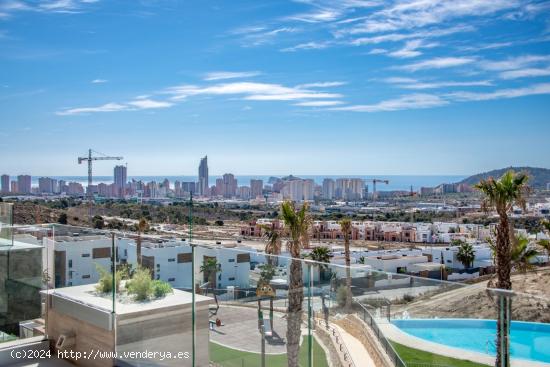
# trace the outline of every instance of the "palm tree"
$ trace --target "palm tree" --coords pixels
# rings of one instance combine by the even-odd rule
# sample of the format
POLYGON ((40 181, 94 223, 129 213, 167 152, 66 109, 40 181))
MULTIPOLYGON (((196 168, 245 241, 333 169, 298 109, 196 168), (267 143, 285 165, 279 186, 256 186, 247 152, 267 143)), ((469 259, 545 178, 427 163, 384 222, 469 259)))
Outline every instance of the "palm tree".
POLYGON ((216 311, 212 314, 216 315, 219 308, 219 304, 217 298, 215 290, 216 278, 218 272, 221 271, 221 265, 217 261, 215 257, 205 257, 203 261, 203 265, 200 266, 200 270, 204 275, 207 280, 208 278, 208 284, 212 291, 215 300, 216 306, 216 311))
POLYGON ((529 239, 523 236, 518 237, 514 238, 511 251, 512 266, 514 270, 524 273, 529 270, 533 267, 531 262, 537 255, 536 249, 529 246, 529 239))
POLYGON ((351 308, 352 299, 351 286, 351 272, 350 265, 351 267, 350 250, 350 240, 352 228, 352 224, 350 218, 345 218, 340 221, 341 232, 342 231, 344 239, 345 252, 346 274, 346 297, 345 308, 348 312, 351 308))
POLYGON ((466 268, 470 268, 472 265, 475 259, 475 252, 473 247, 471 244, 464 241, 460 241, 459 248, 458 246, 457 260, 461 262, 464 266, 466 268))
POLYGON ((303 246, 304 234, 307 234, 311 221, 308 214, 308 206, 305 202, 300 209, 296 209, 294 203, 289 201, 284 201, 281 206, 281 212, 289 237, 287 245, 292 258, 290 266, 288 293, 288 298, 287 342, 287 358, 289 367, 298 367, 298 360, 300 344, 302 315, 303 311, 302 306, 304 298, 303 289, 303 281, 302 262, 300 259, 301 250, 303 246))
MULTIPOLYGON (((495 209, 499 217, 499 222, 497 226, 497 235, 495 249, 496 255, 497 281, 497 288, 511 290, 511 274, 512 266, 511 255, 510 226, 508 214, 512 209, 514 205, 518 205, 524 208, 526 207, 525 197, 528 191, 527 180, 528 182, 528 175, 521 173, 516 173, 510 170, 497 180, 491 177, 485 180, 481 180, 475 187, 482 192, 484 196, 482 204, 483 208, 487 210, 495 209)), ((511 299, 505 298, 502 304, 500 301, 497 308, 499 317, 497 323, 497 346, 503 345, 504 348, 497 347, 497 351, 496 366, 510 366, 509 355, 509 340, 508 340, 510 321, 505 311, 510 307, 509 303, 511 299), (504 355, 501 354, 504 349, 504 355)))
POLYGON ((283 230, 279 229, 274 226, 269 226, 267 225, 263 227, 264 229, 264 236, 267 240, 264 251, 267 254, 276 256, 267 256, 267 261, 269 265, 275 266, 278 262, 278 258, 276 255, 281 255, 282 244, 283 230))
POLYGON ((137 225, 138 237, 136 243, 137 241, 137 247, 136 252, 138 268, 142 265, 142 241, 141 234, 148 229, 149 225, 146 219, 145 218, 141 218, 138 223, 137 225))
POLYGON ((540 241, 539 239, 538 245, 543 248, 546 252, 547 254, 548 262, 550 262, 550 241, 546 239, 541 239, 540 241))
POLYGON ((331 252, 329 248, 325 246, 319 246, 321 247, 317 247, 312 250, 309 256, 312 260, 318 262, 320 267, 321 277, 321 279, 324 279, 324 272, 328 266, 330 262, 331 252))

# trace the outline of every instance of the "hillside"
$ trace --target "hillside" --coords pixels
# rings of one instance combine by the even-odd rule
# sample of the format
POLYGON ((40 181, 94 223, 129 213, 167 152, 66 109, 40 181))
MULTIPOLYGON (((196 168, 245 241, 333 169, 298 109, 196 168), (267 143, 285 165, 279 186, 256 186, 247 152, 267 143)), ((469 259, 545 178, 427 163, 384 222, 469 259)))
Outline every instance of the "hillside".
POLYGON ((497 178, 503 175, 507 171, 511 169, 517 172, 527 172, 529 175, 529 185, 533 188, 542 189, 546 188, 547 183, 550 183, 550 169, 543 168, 527 167, 508 167, 474 175, 467 178, 458 183, 465 183, 471 185, 478 183, 481 179, 485 179, 492 176, 492 177, 497 178))

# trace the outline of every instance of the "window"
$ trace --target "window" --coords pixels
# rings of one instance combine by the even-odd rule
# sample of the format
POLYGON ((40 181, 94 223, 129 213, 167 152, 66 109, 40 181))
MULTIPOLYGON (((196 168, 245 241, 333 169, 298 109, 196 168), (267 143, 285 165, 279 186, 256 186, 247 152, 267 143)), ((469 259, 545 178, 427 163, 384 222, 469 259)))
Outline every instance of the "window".
POLYGON ((127 257, 128 256, 127 249, 125 249, 124 252, 124 256, 127 257))
POLYGON ((88 253, 80 255, 84 258, 89 257, 90 257, 90 254, 88 253))
POLYGON ((235 259, 229 259, 228 262, 229 262, 232 263, 230 262, 235 262, 235 259))
POLYGON ((83 274, 82 279, 89 279, 90 277, 90 275, 84 275, 83 274))
POLYGON ((233 277, 229 277, 228 279, 229 281, 233 281, 236 279, 233 277))
POLYGON ((169 257, 168 262, 175 262, 176 259, 174 258, 170 258, 169 257))
POLYGON ((68 267, 71 268, 72 268, 73 264, 72 259, 69 259, 68 263, 68 267))
POLYGON ((168 281, 172 282, 175 281, 175 278, 168 278, 168 281))

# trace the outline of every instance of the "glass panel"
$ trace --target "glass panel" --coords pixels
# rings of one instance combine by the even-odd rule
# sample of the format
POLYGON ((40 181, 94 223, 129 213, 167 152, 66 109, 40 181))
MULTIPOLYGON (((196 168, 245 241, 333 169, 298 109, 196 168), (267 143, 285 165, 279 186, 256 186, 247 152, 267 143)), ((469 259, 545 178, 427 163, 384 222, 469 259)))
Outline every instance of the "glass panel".
POLYGON ((113 237, 106 231, 60 225, 54 225, 52 235, 44 239, 46 250, 45 262, 47 271, 49 289, 45 290, 48 296, 47 309, 48 335, 54 344, 54 351, 58 352, 62 358, 70 359, 71 352, 82 356, 86 353, 103 353, 97 357, 108 360, 113 357, 106 353, 114 352, 115 340, 113 309, 113 272, 114 264, 113 237))
POLYGON ((548 347, 550 340, 550 299, 544 295, 550 281, 550 273, 547 271, 543 271, 529 272, 523 275, 516 275, 514 280, 514 285, 522 289, 529 290, 533 294, 519 293, 515 292, 510 296, 511 302, 510 313, 511 317, 510 338, 510 349, 511 365, 514 367, 547 365, 550 364, 550 351, 548 347))
MULTIPOLYGON (((193 266, 192 257, 192 249, 187 238, 147 235, 148 227, 144 223, 139 233, 116 234, 118 255, 117 260, 117 276, 122 279, 116 298, 116 349, 119 360, 129 365, 180 366, 192 366, 193 319, 207 320, 209 298, 197 295, 195 312, 193 316, 192 273, 193 266)), ((208 341, 208 325, 205 320, 203 329, 197 327, 196 340, 197 350, 195 366, 208 366, 208 341)))
POLYGON ((11 245, 12 237, 12 230, 11 226, 13 225, 13 204, 9 203, 0 202, 0 246, 6 246, 11 245))
POLYGON ((308 317, 308 306, 312 304, 309 297, 309 275, 307 263, 300 259, 293 261, 287 256, 272 256, 268 258, 261 252, 256 244, 249 246, 241 244, 234 240, 223 240, 210 244, 202 243, 197 246, 197 266, 202 267, 198 274, 199 292, 218 299, 211 306, 209 319, 210 333, 210 360, 213 364, 221 366, 286 366, 289 356, 295 355, 299 366, 309 366, 313 365, 326 366, 326 356, 324 351, 315 340, 310 332, 313 327, 313 319, 308 317), (219 266, 214 277, 208 269, 214 260, 219 266), (290 280, 294 280, 294 288, 289 288, 290 280), (317 357, 319 363, 313 364, 317 357))
POLYGON ((25 338, 45 335, 46 331, 44 313, 45 309, 41 294, 43 286, 43 249, 42 238, 51 234, 51 228, 45 227, 4 227, 6 233, 10 233, 9 245, 0 246, 0 343, 20 338, 25 338))

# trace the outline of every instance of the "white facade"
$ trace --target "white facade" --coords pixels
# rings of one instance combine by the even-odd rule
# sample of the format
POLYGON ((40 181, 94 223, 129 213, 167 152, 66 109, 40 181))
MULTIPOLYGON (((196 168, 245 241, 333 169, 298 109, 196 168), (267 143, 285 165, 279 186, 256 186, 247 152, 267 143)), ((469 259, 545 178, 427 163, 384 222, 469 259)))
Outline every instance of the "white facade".
POLYGON ((83 236, 56 236, 55 241, 51 238, 43 238, 43 244, 45 248, 43 269, 47 269, 50 280, 50 286, 55 287, 74 286, 95 283, 99 281, 99 274, 97 270, 96 265, 110 272, 111 270, 111 253, 112 241, 110 237, 99 235, 87 235, 83 236))

